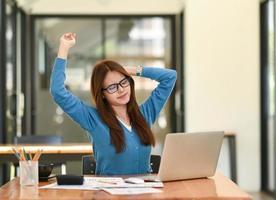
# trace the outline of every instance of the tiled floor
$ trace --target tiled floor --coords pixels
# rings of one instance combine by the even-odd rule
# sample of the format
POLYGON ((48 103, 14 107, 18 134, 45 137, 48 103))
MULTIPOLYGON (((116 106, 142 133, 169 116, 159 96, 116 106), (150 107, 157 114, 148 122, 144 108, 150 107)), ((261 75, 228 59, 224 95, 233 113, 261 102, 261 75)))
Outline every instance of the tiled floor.
POLYGON ((253 200, 274 200, 276 199, 262 192, 255 192, 253 193, 249 193, 253 198, 253 200))

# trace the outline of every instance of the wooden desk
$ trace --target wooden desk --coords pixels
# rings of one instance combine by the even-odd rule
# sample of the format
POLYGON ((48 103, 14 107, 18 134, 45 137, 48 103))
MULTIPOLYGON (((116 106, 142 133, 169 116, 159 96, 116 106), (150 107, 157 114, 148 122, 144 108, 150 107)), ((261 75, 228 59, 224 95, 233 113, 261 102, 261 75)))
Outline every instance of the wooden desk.
POLYGON ((40 159, 40 161, 61 162, 80 160, 81 160, 83 155, 92 154, 92 147, 91 143, 65 143, 63 144, 55 145, 41 144, 29 145, 17 144, 19 145, 12 144, 8 144, 0 145, 0 163, 7 162, 17 162, 17 160, 13 153, 12 148, 15 147, 24 147, 27 152, 35 153, 38 149, 43 149, 43 153, 40 159))
MULTIPOLYGON (((18 177, 4 185, 0 189, 0 195, 1 199, 107 199, 105 200, 120 199, 169 199, 221 199, 219 200, 228 199, 226 200, 233 199, 248 200, 252 198, 248 194, 244 192, 234 183, 220 173, 216 173, 214 177, 203 179, 169 182, 164 182, 164 188, 160 188, 164 191, 158 194, 130 195, 125 195, 119 196, 111 195, 103 191, 95 191, 73 190, 42 189, 38 189, 37 187, 33 187, 29 186, 25 187, 20 187, 19 181, 18 177)), ((45 185, 51 182, 40 182, 39 186, 45 185)))

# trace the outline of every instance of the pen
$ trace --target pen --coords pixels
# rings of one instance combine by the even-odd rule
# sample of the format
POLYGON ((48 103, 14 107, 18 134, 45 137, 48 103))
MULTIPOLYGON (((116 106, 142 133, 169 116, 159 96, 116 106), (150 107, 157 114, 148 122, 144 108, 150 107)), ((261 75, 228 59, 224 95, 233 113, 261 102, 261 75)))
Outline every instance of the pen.
POLYGON ((97 182, 111 184, 116 185, 117 183, 116 182, 112 182, 101 180, 97 180, 97 182))

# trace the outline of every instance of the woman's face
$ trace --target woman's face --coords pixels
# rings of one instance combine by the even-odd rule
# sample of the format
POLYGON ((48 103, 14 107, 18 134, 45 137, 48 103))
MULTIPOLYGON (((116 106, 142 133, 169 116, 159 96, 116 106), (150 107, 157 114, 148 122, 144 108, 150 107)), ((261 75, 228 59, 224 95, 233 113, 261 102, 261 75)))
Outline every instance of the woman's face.
POLYGON ((122 74, 116 71, 109 71, 106 75, 103 82, 103 92, 104 98, 106 98, 110 105, 115 106, 120 106, 125 105, 129 102, 130 98, 131 91, 130 87, 130 83, 127 77, 126 77, 122 74))

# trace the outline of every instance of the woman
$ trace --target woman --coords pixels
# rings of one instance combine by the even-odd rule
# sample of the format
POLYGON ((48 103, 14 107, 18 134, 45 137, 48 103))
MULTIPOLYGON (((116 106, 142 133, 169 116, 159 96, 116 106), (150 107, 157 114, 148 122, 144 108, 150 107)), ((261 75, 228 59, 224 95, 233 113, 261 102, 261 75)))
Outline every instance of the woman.
POLYGON ((150 172, 150 160, 151 146, 154 146, 155 142, 153 134, 150 128, 156 119, 172 91, 176 80, 176 72, 173 70, 159 68, 143 67, 123 67, 119 64, 110 60, 104 60, 97 63, 94 68, 91 79, 91 92, 97 107, 87 105, 77 97, 70 93, 64 86, 66 61, 69 49, 75 45, 76 41, 76 34, 72 33, 67 33, 61 36, 58 57, 56 58, 51 77, 51 93, 56 103, 75 121, 84 129, 89 133, 92 139, 94 157, 96 161, 96 174, 106 175, 121 174, 142 174, 150 172), (149 98, 139 107, 136 101, 134 87, 134 81, 131 76, 136 75, 153 79, 159 82, 158 87, 154 90, 149 98))

